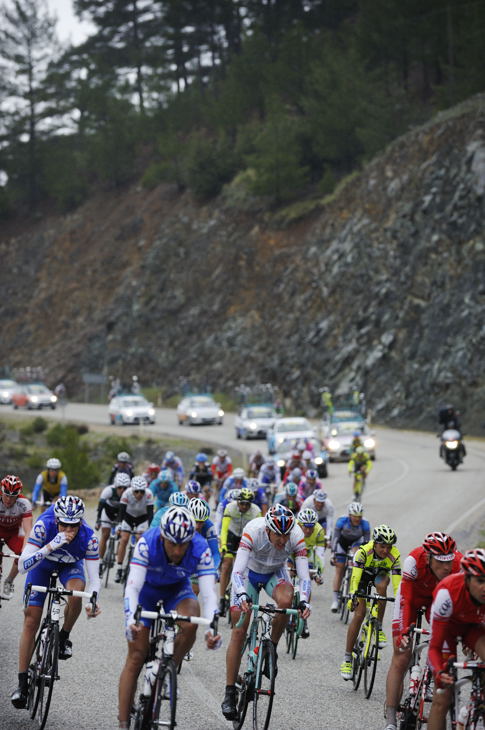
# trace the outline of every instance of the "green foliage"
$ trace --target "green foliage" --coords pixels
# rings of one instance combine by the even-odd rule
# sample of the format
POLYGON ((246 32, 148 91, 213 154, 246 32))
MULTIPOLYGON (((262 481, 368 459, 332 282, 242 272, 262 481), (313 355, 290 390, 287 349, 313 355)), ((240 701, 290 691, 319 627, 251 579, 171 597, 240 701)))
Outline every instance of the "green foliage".
POLYGON ((45 431, 48 427, 48 423, 46 419, 41 416, 37 416, 33 421, 32 424, 32 428, 34 433, 41 433, 45 431))
POLYGON ((188 187, 192 190, 196 197, 202 200, 212 197, 219 193, 222 187, 234 174, 237 169, 237 161, 233 151, 233 146, 227 136, 219 135, 215 140, 203 133, 195 132, 188 140, 184 157, 184 174, 188 187))
POLYGON ((99 485, 101 477, 99 465, 90 459, 90 451, 88 445, 82 441, 77 429, 66 427, 63 436, 63 440, 62 447, 55 449, 53 455, 57 457, 61 460, 63 469, 68 476, 70 491, 75 493, 77 489, 86 489, 95 487, 99 485))

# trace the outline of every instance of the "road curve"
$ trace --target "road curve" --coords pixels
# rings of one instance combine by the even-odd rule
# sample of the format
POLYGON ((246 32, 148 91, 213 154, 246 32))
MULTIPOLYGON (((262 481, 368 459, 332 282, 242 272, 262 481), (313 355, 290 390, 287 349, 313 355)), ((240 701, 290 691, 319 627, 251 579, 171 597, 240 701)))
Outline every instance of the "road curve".
MULTIPOLYGON (((438 442, 433 435, 378 428, 377 459, 369 479, 364 501, 367 517, 373 525, 385 522, 397 530, 399 548, 404 555, 419 543, 426 532, 433 530, 452 530, 462 549, 472 547, 470 530, 484 504, 485 443, 469 442, 466 463, 453 473, 438 459, 438 442)), ((338 676, 345 638, 344 626, 329 611, 331 571, 327 565, 325 585, 312 596, 313 613, 310 622, 311 638, 302 642, 296 661, 288 660, 281 645, 272 728, 290 730, 374 730, 385 726, 382 713, 386 672, 390 656, 390 647, 383 650, 373 695, 368 701, 338 676)), ((47 728, 54 730, 106 730, 117 727, 117 682, 126 651, 123 629, 123 614, 120 588, 112 583, 101 597, 102 614, 95 622, 80 618, 73 632, 74 655, 71 661, 61 663, 61 681, 56 684, 47 728)), ((232 727, 219 712, 225 684, 225 650, 209 654, 200 639, 195 646, 194 661, 184 664, 181 676, 178 722, 179 730, 224 730, 232 727)), ((11 708, 8 696, 16 683, 18 638, 21 626, 21 582, 18 578, 15 597, 0 609, 0 652, 3 670, 0 677, 0 729, 13 730, 29 727, 28 714, 11 708)), ((137 433, 185 436, 208 443, 223 444, 249 454, 258 444, 235 440, 232 414, 227 414, 223 426, 179 427, 173 410, 157 409, 157 425, 134 429, 137 433)), ((325 485, 339 513, 343 513, 351 497, 351 487, 345 464, 332 464, 325 485)), ((107 407, 70 403, 63 415, 60 410, 41 414, 49 418, 84 421, 93 424, 108 424, 107 407)), ((128 436, 133 428, 112 427, 128 436)), ((226 647, 230 632, 223 625, 224 641, 226 647)), ((384 624, 389 635, 390 614, 384 624)))

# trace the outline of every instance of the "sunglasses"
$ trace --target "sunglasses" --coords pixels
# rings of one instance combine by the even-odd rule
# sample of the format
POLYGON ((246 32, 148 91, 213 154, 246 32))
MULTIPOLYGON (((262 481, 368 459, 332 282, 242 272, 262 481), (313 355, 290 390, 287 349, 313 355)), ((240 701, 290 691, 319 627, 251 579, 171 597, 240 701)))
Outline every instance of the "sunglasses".
POLYGON ((2 492, 5 496, 10 497, 18 497, 20 494, 20 492, 12 492, 5 489, 3 489, 2 492))
POLYGON ((145 493, 145 490, 141 489, 136 489, 132 491, 136 494, 140 494, 141 492, 141 494, 145 493))

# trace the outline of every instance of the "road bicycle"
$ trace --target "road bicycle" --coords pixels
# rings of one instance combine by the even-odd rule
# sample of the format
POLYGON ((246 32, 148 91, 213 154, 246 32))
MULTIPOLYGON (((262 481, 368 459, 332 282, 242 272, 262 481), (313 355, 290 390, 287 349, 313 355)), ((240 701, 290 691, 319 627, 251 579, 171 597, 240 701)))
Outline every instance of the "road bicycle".
MULTIPOLYGON (((252 619, 243 651, 247 661, 246 670, 243 675, 238 676, 236 684, 238 718, 232 722, 234 730, 241 730, 245 721, 249 702, 253 701, 253 730, 267 730, 269 726, 273 703, 276 672, 276 650, 271 639, 271 632, 272 618, 274 614, 285 614, 289 616, 294 616, 298 614, 298 610, 292 608, 288 609, 280 609, 271 604, 264 605, 254 604, 251 607, 252 619)), ((244 622, 246 616, 243 613, 235 627, 240 628, 244 622)))
POLYGON ((373 689, 379 656, 379 634, 380 628, 377 609, 379 601, 394 602, 394 598, 384 596, 374 593, 370 595, 366 593, 356 593, 354 598, 364 598, 366 602, 366 614, 361 626, 356 642, 352 651, 352 679, 355 691, 357 690, 364 674, 364 692, 366 699, 370 698, 373 689))
POLYGON ((463 728, 463 730, 484 730, 485 726, 485 662, 472 660, 460 662, 453 662, 453 669, 455 673, 459 669, 471 670, 471 673, 461 678, 455 683, 454 692, 454 700, 453 704, 455 711, 452 715, 452 722, 456 713, 456 709, 460 704, 459 699, 461 687, 467 683, 471 683, 471 688, 469 697, 467 703, 460 708, 456 724, 451 727, 463 728))
POLYGON ((429 640, 420 641, 420 638, 431 635, 429 631, 421 628, 422 617, 424 609, 418 612, 416 624, 412 624, 406 634, 411 642, 411 656, 408 685, 405 697, 400 706, 400 719, 399 730, 417 730, 424 727, 428 720, 428 709, 432 699, 432 688, 433 678, 431 669, 427 663, 421 664, 421 654, 429 647, 429 640))
POLYGON ((363 493, 365 486, 366 475, 365 470, 359 469, 354 472, 353 490, 354 494, 354 500, 361 502, 363 493))
MULTIPOLYGON (((305 627, 305 622, 301 617, 298 608, 301 599, 298 587, 299 582, 293 569, 291 571, 294 590, 292 605, 292 609, 296 609, 296 615, 290 614, 285 630, 286 645, 287 653, 291 655, 292 659, 296 658, 299 640, 301 637, 305 627)), ((317 569, 309 567, 310 580, 314 580, 320 575, 317 569)), ((311 559, 313 552, 309 554, 309 564, 311 564, 311 559)))
POLYGON ((195 616, 181 616, 175 610, 165 614, 160 601, 157 611, 145 611, 139 604, 135 613, 135 622, 139 623, 140 618, 153 619, 150 630, 149 647, 147 658, 144 665, 143 682, 142 688, 131 715, 134 730, 153 730, 164 727, 173 730, 176 725, 177 697, 177 668, 173 657, 175 640, 177 629, 177 622, 188 622, 199 625, 210 626, 211 622, 206 618, 195 616))
MULTIPOLYGON (((19 556, 13 553, 5 552, 4 551, 7 546, 5 540, 2 538, 0 538, 0 587, 2 583, 3 565, 3 559, 6 558, 18 559, 19 556)), ((9 596, 3 595, 3 592, 0 591, 0 609, 2 604, 2 600, 9 600, 9 596)))
POLYGON ((338 557, 344 556, 346 559, 346 565, 340 591, 338 597, 338 604, 337 611, 340 615, 340 620, 345 624, 347 624, 349 619, 350 613, 348 606, 348 601, 350 597, 350 584, 353 566, 353 554, 345 554, 339 553, 334 557, 338 557))
POLYGON ((59 653, 59 627, 61 611, 61 604, 66 602, 66 597, 72 596, 90 599, 91 607, 91 613, 95 616, 97 596, 96 592, 90 593, 83 591, 65 589, 57 585, 58 573, 54 572, 50 575, 49 587, 29 584, 26 586, 25 602, 27 606, 31 592, 39 592, 48 594, 48 600, 46 612, 41 626, 35 639, 33 653, 28 672, 28 693, 27 708, 32 719, 37 718, 39 730, 43 730, 47 721, 55 681, 59 679, 58 667, 59 653))
POLYGON ((123 591, 125 590, 129 574, 131 561, 132 559, 137 541, 137 537, 141 537, 141 533, 137 533, 135 530, 130 530, 129 533, 130 536, 128 542, 127 548, 127 553, 125 559, 124 565, 122 569, 122 576, 120 581, 123 587, 123 591))
POLYGON ((119 538, 119 533, 116 528, 118 527, 112 523, 109 537, 107 543, 105 553, 101 565, 102 567, 100 577, 104 578, 104 586, 107 587, 108 583, 110 570, 114 567, 116 561, 117 545, 119 538))

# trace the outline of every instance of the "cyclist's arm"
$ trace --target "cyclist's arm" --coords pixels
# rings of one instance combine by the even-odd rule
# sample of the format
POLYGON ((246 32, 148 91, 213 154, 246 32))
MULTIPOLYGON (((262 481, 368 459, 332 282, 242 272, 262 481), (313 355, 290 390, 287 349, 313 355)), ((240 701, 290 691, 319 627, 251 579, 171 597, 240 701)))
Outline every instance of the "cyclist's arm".
POLYGON ((411 615, 411 606, 414 595, 414 588, 417 577, 417 573, 416 560, 412 555, 408 555, 405 560, 403 566, 403 574, 400 589, 402 608, 402 625, 405 630, 409 627, 411 615))
POLYGON ((355 554, 354 559, 354 566, 352 570, 350 584, 350 593, 353 594, 357 592, 359 584, 361 580, 366 560, 366 554, 362 550, 358 550, 355 554))
POLYGON ((311 590, 311 583, 310 579, 307 555, 305 547, 303 543, 303 548, 297 548, 294 554, 295 558, 295 565, 299 581, 299 588, 301 599, 308 602, 311 590))
POLYGON ((139 594, 144 584, 149 563, 149 549, 144 537, 141 537, 135 547, 130 567, 125 593, 124 603, 125 623, 125 628, 128 638, 132 638, 129 632, 129 626, 134 623, 134 616, 138 603, 139 594))
POLYGON ((61 478, 60 485, 60 491, 59 496, 64 497, 62 496, 67 496, 68 490, 68 481, 66 475, 65 475, 61 478))
POLYGON ((365 543, 369 542, 370 538, 370 525, 368 521, 366 520, 362 520, 363 540, 364 545, 365 543))
POLYGON ((207 531, 206 539, 210 548, 215 569, 218 570, 221 560, 220 552, 219 551, 218 538, 213 526, 207 531))
POLYGON ((154 513, 154 506, 152 503, 151 505, 147 505, 147 520, 149 524, 152 522, 154 513))
POLYGON ((334 531, 332 535, 331 544, 331 549, 333 553, 335 553, 340 539, 341 533, 342 524, 340 518, 336 523, 334 531))
POLYGON ((326 525, 326 534, 330 540, 332 536, 334 518, 334 514, 335 510, 333 504, 330 499, 327 498, 326 501, 327 510, 326 525))
POLYGON ((320 545, 316 545, 314 549, 315 549, 316 567, 319 572, 323 572, 325 565, 325 548, 320 545))
POLYGON ((38 543, 31 542, 31 537, 24 547, 18 562, 19 573, 24 574, 29 571, 48 556, 52 552, 62 546, 66 540, 65 533, 58 533, 53 539, 52 541, 42 546, 38 543))
POLYGON ((21 523, 21 528, 24 533, 23 549, 27 543, 29 536, 32 530, 33 524, 33 520, 31 512, 28 516, 24 516, 21 523))
POLYGON ((89 588, 91 593, 95 592, 99 595, 101 584, 99 576, 99 557, 95 559, 91 559, 86 556, 85 561, 89 588))
POLYGON ((101 520, 101 515, 103 510, 106 506, 106 500, 102 498, 101 497, 98 503, 97 510, 96 522, 100 522, 101 520))
POLYGON ((443 665, 442 648, 446 640, 448 625, 449 620, 453 613, 453 603, 449 591, 444 588, 438 590, 431 609, 431 634, 428 655, 428 660, 435 675, 443 669, 443 665))
POLYGON ((198 564, 197 571, 200 593, 202 598, 203 616, 211 620, 218 611, 217 599, 215 587, 215 570, 210 550, 208 547, 202 555, 198 564))
POLYGON ((252 552, 252 539, 247 532, 243 532, 237 553, 234 562, 232 576, 232 580, 237 596, 245 592, 245 576, 250 556, 252 552))
POLYGON ((228 531, 229 525, 231 521, 231 516, 224 513, 222 520, 221 530, 220 534, 221 552, 227 551, 227 541, 228 531))
POLYGON ((402 578, 400 559, 400 554, 396 549, 396 554, 394 562, 391 568, 391 578, 394 596, 396 595, 402 578))
POLYGON ((33 487, 32 500, 33 503, 37 502, 42 488, 43 482, 42 474, 40 473, 37 477, 33 487))
POLYGON ((373 467, 373 463, 371 459, 370 458, 366 460, 365 466, 366 474, 368 474, 371 470, 373 467))
POLYGON ((121 501, 120 500, 119 515, 119 522, 128 521, 129 523, 127 512, 127 504, 121 501))

